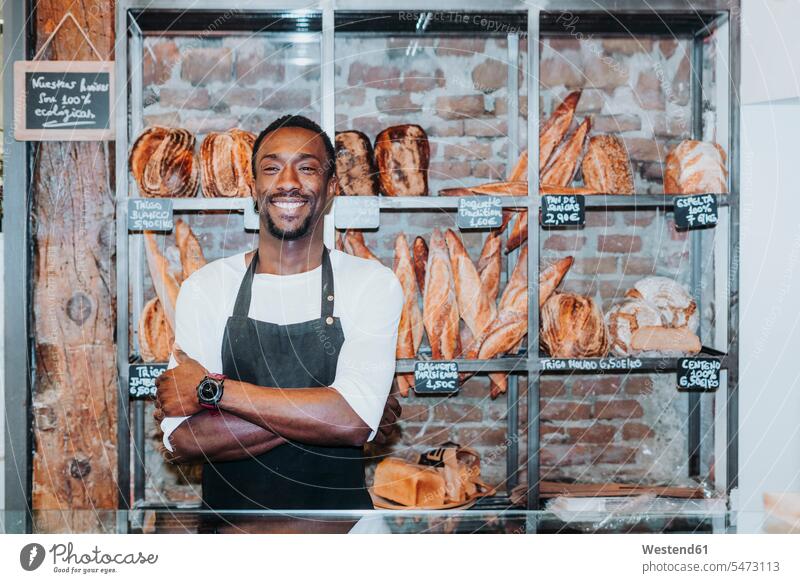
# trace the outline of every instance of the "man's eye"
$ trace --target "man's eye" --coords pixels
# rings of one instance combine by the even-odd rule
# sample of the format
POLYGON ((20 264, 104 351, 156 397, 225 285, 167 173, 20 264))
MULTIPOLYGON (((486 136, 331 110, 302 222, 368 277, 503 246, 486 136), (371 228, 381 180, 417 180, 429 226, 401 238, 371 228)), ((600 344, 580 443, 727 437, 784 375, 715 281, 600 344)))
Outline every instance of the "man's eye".
POLYGON ((305 167, 301 167, 301 171, 308 174, 315 173, 317 172, 316 168, 309 166, 303 166, 305 167))
POLYGON ((273 174, 278 172, 279 168, 276 166, 268 166, 263 168, 263 172, 266 174, 273 174))

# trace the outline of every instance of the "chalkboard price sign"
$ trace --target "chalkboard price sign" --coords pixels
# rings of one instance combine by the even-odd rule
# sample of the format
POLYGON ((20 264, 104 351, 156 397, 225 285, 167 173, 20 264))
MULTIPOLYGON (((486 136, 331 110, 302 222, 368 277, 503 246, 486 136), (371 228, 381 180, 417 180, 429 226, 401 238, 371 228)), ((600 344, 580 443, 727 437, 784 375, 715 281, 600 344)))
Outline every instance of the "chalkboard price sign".
POLYGON ((679 197, 675 198, 673 207, 675 218, 675 224, 677 229, 682 230, 706 228, 715 226, 718 221, 718 202, 716 194, 704 194, 679 197))
POLYGON ((19 61, 14 63, 15 87, 15 116, 14 135, 17 140, 114 140, 114 118, 113 114, 114 92, 113 61, 19 61))
POLYGON ((720 376, 721 364, 719 360, 714 358, 680 358, 677 364, 677 388, 682 391, 703 392, 714 392, 720 387, 720 376))
POLYGON ((502 223, 502 211, 501 198, 494 196, 468 196, 470 197, 460 197, 457 216, 457 226, 461 229, 487 229, 500 227, 502 223))
POLYGON ((584 226, 585 222, 585 195, 542 195, 541 226, 550 228, 559 227, 584 226))
POLYGON ((415 393, 420 394, 450 394, 458 392, 459 388, 458 383, 458 366, 456 362, 450 361, 417 361, 415 364, 414 376, 415 374, 415 393))
POLYGON ((335 200, 334 217, 334 221, 336 229, 374 229, 379 227, 380 223, 380 218, 379 197, 375 196, 337 196, 335 200))
POLYGON ((159 376, 167 369, 167 364, 161 364, 151 363, 149 364, 136 364, 129 365, 129 397, 135 399, 154 398, 156 394, 155 380, 159 376))
POLYGON ((172 200, 166 199, 148 198, 128 199, 128 229, 131 231, 141 231, 145 230, 165 232, 171 231, 173 227, 173 211, 172 200))

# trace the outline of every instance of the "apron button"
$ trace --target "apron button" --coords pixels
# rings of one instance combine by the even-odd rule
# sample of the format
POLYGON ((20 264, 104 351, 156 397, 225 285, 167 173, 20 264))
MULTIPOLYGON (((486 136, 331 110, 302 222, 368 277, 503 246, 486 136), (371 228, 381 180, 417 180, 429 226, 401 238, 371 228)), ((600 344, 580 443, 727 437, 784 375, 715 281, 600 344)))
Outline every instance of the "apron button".
POLYGON ((328 301, 332 301, 334 300, 334 296, 332 295, 328 295, 327 297, 328 301))
POLYGON ((333 324, 334 318, 330 316, 328 316, 325 321, 327 322, 325 323, 329 325, 333 324))

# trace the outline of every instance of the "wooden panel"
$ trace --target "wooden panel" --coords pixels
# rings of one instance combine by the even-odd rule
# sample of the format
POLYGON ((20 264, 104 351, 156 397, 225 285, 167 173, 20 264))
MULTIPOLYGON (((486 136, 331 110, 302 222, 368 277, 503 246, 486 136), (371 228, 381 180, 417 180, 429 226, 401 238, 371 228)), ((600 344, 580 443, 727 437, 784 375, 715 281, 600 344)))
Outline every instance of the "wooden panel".
MULTIPOLYGON (((116 471, 117 384, 115 354, 115 303, 113 144, 98 142, 42 142, 35 149, 32 191, 33 285, 34 382, 33 387, 33 505, 36 532, 71 532, 112 531, 117 498, 116 471), (52 511, 94 509, 97 513, 52 511)), ((68 6, 104 57, 113 60, 114 4, 109 0, 89 0, 68 6)), ((86 60, 97 59, 75 26, 68 21, 57 33, 42 58, 53 60, 86 60)), ((63 16, 66 5, 58 0, 45 0, 35 3, 36 50, 63 16)))

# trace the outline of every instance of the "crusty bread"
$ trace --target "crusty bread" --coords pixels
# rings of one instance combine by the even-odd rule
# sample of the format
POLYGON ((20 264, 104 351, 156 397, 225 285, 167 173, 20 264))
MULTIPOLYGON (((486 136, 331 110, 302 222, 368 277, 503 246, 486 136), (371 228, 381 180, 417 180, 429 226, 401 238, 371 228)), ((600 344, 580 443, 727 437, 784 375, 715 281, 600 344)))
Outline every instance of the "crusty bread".
POLYGON ((484 194, 502 196, 527 196, 528 192, 527 182, 523 181, 506 181, 502 182, 495 182, 482 184, 468 189, 475 194, 484 194))
POLYGON ((376 136, 374 151, 381 190, 386 196, 419 196, 428 194, 428 172, 430 157, 430 147, 426 132, 418 125, 406 124, 386 128, 376 136))
POLYGON ((506 244, 506 251, 508 252, 512 251, 520 246, 527 240, 528 232, 528 215, 527 211, 516 213, 516 219, 511 232, 508 237, 506 244))
POLYGON ((438 227, 431 232, 423 300, 423 321, 434 360, 451 359, 461 353, 461 345, 459 329, 459 317, 454 278, 445 241, 438 227))
POLYGON ((555 290, 561 282, 572 265, 574 260, 573 256, 567 256, 555 262, 539 273, 539 304, 540 308, 555 290))
MULTIPOLYGON (((397 236, 395 243, 395 252, 393 269, 402 287, 404 300, 398 332, 396 351, 396 358, 415 358, 421 342, 424 330, 421 311, 418 302, 419 295, 414 271, 413 262, 406 237, 402 233, 397 236)), ((407 396, 410 388, 414 385, 414 374, 400 374, 398 378, 398 388, 401 396, 407 396)))
POLYGON ((192 230, 187 223, 180 219, 177 219, 174 224, 174 231, 177 246, 179 250, 182 268, 182 280, 187 279, 192 273, 207 264, 201 247, 197 238, 192 230))
POLYGON ((376 495, 409 507, 434 507, 443 505, 445 501, 446 491, 445 481, 441 473, 432 467, 409 463, 403 459, 388 457, 376 465, 373 489, 376 495))
POLYGON ((154 297, 144 305, 138 325, 138 339, 141 359, 145 362, 166 362, 169 358, 174 340, 174 333, 167 321, 165 312, 158 298, 154 297))
POLYGON ((351 130, 336 133, 335 139, 336 161, 336 172, 339 186, 343 195, 379 195, 378 171, 375 163, 373 147, 368 137, 362 132, 351 130))
POLYGON ((417 236, 413 243, 413 253, 415 274, 420 294, 424 294, 425 275, 428 258, 428 247, 423 237, 417 236))
POLYGON ((477 264, 477 268, 483 288, 492 302, 496 301, 499 291, 501 266, 501 238, 499 234, 495 232, 490 232, 485 241, 477 264))
POLYGON ((634 185, 629 156, 622 140, 615 136, 605 135, 598 135, 590 138, 588 147, 582 163, 582 172, 584 185, 588 188, 597 190, 605 194, 629 195, 634 193, 634 185))
POLYGON ((608 350, 608 337, 605 322, 598 306, 591 298, 571 293, 554 293, 544 304, 541 309, 541 321, 540 344, 550 356, 558 358, 575 358, 602 357, 606 355, 608 350))
POLYGON ((699 322, 699 316, 696 303, 683 285, 670 278, 659 276, 650 276, 638 281, 631 290, 626 291, 626 296, 630 298, 641 298, 656 308, 660 313, 663 325, 670 327, 677 327, 686 326, 693 332, 697 330, 699 322))
POLYGON ((576 108, 581 95, 581 91, 575 91, 567 95, 564 100, 554 111, 548 120, 541 126, 539 140, 539 165, 540 173, 549 163, 552 155, 557 147, 563 140, 566 135, 573 120, 576 108))
POLYGON ((643 327, 662 325, 661 315, 657 308, 640 298, 630 298, 612 307, 606 314, 606 322, 609 332, 610 352, 618 356, 634 356, 635 352, 631 345, 631 338, 636 331, 643 327))
POLYGON ((479 337, 495 319, 497 315, 497 307, 487 292, 483 285, 477 268, 470 257, 459 236, 451 229, 446 229, 445 238, 454 278, 456 296, 459 314, 469 329, 473 337, 479 337))
POLYGON ((686 354, 697 354, 701 349, 701 343, 699 337, 685 327, 671 328, 656 326, 644 326, 636 330, 631 337, 631 349, 636 352, 654 352, 664 356, 678 356, 686 354))
POLYGON ((212 132, 207 135, 201 144, 200 153, 203 187, 202 192, 205 197, 249 197, 253 195, 254 189, 254 179, 252 169, 252 151, 256 136, 250 132, 234 128, 224 132, 212 132))
POLYGON ((541 175, 540 183, 549 185, 567 187, 573 181, 580 161, 583 155, 588 134, 591 128, 591 119, 587 117, 572 134, 558 149, 552 156, 552 160, 541 175))
POLYGON ((362 231, 352 230, 348 230, 345 235, 343 244, 345 252, 355 256, 380 262, 378 258, 366 245, 362 231))
POLYGON ((129 155, 129 167, 143 197, 191 197, 195 195, 199 181, 199 166, 195 153, 195 138, 188 130, 156 126, 152 126, 145 129, 134 142, 129 155))
POLYGON ((723 149, 718 144, 711 142, 702 142, 694 140, 685 140, 679 144, 667 155, 664 176, 664 193, 669 194, 685 194, 728 193, 727 182, 726 155, 723 149))

